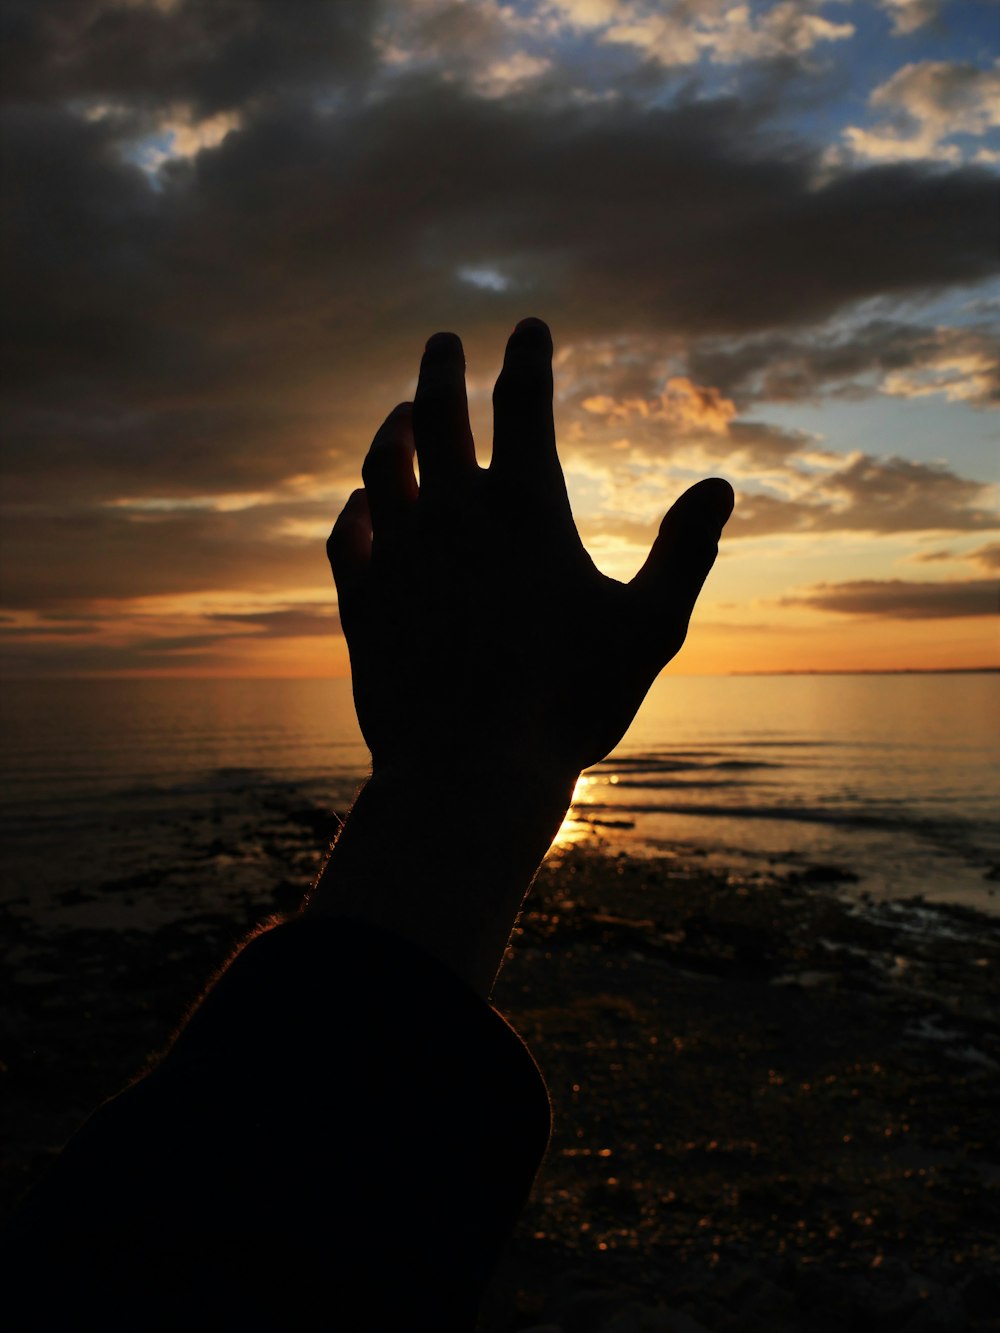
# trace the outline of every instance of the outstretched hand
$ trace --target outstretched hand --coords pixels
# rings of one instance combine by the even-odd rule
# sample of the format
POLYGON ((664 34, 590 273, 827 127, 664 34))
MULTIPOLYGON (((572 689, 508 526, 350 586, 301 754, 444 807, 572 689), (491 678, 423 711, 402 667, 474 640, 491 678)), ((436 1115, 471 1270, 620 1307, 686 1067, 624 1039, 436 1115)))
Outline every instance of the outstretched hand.
POLYGON ((358 720, 373 757, 373 772, 418 769, 429 763, 481 770, 526 771, 563 782, 604 757, 621 739, 656 675, 681 647, 697 596, 715 560, 719 535, 733 508, 733 490, 723 479, 706 479, 687 490, 668 511, 643 567, 627 585, 600 573, 584 548, 573 520, 557 452, 553 417, 552 341, 546 324, 526 318, 512 332, 494 392, 494 448, 489 468, 478 466, 469 420, 462 344, 456 334, 437 333, 426 343, 414 402, 398 405, 378 430, 363 466, 364 489, 353 492, 327 543, 351 660, 358 720))

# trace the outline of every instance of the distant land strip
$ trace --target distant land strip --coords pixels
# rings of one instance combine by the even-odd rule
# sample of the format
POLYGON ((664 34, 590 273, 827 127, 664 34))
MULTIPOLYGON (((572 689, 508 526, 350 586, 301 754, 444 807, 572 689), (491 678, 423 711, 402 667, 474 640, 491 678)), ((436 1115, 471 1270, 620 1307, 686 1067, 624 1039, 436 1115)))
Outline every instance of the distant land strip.
POLYGON ((843 675, 888 675, 911 674, 975 674, 1000 673, 1000 664, 990 666, 960 667, 929 667, 871 668, 809 669, 795 668, 764 670, 737 670, 726 673, 730 676, 782 676, 795 675, 818 676, 843 675))

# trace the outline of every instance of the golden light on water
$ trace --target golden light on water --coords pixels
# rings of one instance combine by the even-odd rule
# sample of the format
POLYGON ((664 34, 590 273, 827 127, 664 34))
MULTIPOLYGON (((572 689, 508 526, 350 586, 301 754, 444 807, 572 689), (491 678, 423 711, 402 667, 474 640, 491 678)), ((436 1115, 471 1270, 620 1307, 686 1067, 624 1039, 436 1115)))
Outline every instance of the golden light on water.
POLYGON ((552 844, 553 849, 568 847, 577 844, 587 837, 591 826, 580 818, 581 808, 593 803, 596 794, 592 789, 605 780, 584 772, 576 781, 569 809, 552 844))

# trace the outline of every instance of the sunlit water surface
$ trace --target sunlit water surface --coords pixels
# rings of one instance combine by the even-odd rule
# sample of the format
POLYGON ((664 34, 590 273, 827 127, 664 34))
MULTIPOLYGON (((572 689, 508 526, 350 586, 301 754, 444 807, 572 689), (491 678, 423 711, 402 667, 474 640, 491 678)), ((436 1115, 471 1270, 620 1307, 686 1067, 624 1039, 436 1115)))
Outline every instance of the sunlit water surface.
MULTIPOLYGON (((559 842, 583 841, 611 849, 708 857, 717 864, 828 865, 858 876, 846 891, 885 897, 924 896, 1000 912, 1000 762, 1000 674, 660 678, 616 754, 583 776, 559 842)), ((5 849, 4 897, 40 894, 48 883, 95 882, 127 865, 168 863, 177 820, 225 803, 233 811, 264 785, 343 811, 368 765, 346 682, 234 680, 6 681, 1 702, 6 769, 0 793, 0 823, 5 849)))

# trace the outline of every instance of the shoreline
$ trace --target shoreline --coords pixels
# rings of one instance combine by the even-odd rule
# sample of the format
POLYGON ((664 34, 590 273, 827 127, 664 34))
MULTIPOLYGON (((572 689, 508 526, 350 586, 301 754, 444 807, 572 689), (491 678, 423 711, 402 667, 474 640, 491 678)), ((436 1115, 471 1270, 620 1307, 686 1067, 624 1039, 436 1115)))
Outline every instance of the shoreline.
MULTIPOLYGON (((482 1333, 548 1326, 551 1333, 612 1326, 697 1331, 836 1333, 854 1323, 907 1333, 988 1328, 1000 1294, 1000 1161, 993 1128, 1000 1118, 1000 922, 973 910, 916 902, 855 905, 837 892, 838 867, 804 866, 790 873, 724 867, 676 854, 649 859, 569 845, 545 861, 519 922, 493 1000, 524 1038, 547 1078, 556 1114, 553 1139, 533 1194, 483 1310, 482 1333), (692 1321, 668 1323, 665 1308, 692 1321)), ((7 905, 3 968, 11 1001, 3 1121, 9 1152, 2 1179, 5 1209, 96 1104, 119 1088, 164 1042, 206 980, 257 920, 295 907, 329 830, 329 815, 304 803, 274 813, 267 862, 226 861, 229 832, 222 830, 201 899, 150 930, 81 924, 56 931, 18 904, 7 905)), ((179 897, 151 867, 146 877, 86 892, 82 897, 133 902, 133 919, 163 891, 165 912, 179 897)), ((69 912, 101 912, 100 901, 66 905, 69 912)))

